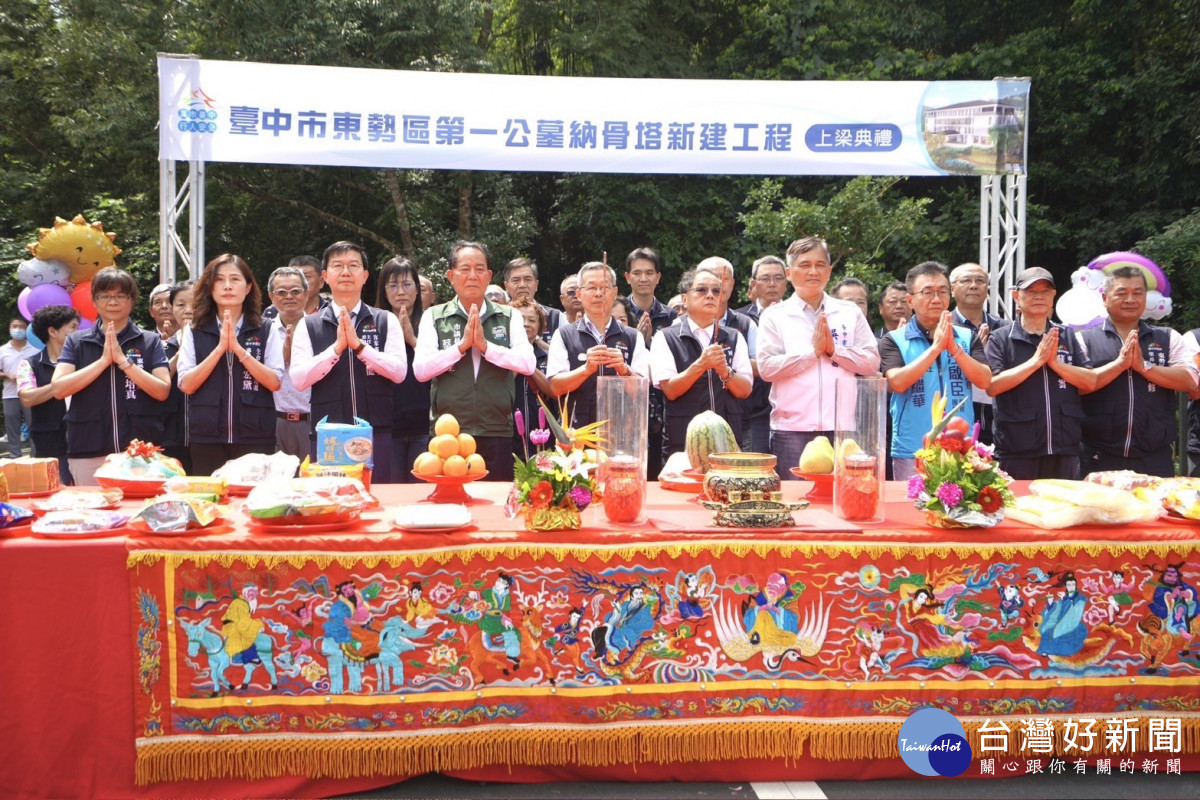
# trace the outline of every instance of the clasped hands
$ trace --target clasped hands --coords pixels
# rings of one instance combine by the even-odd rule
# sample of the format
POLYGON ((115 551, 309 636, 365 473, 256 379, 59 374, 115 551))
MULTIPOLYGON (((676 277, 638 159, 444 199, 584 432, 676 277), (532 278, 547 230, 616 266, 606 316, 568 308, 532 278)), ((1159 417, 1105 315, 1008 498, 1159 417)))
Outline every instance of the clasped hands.
POLYGON ((339 315, 337 336, 334 345, 335 353, 340 356, 342 352, 348 348, 356 352, 360 346, 361 342, 351 320, 350 313, 347 309, 342 308, 339 315))
POLYGON ((812 339, 812 344, 814 352, 817 356, 832 357, 835 351, 835 342, 824 311, 817 314, 812 339))
POLYGON ((483 354, 487 351, 488 343, 484 335, 478 305, 474 303, 469 310, 468 319, 461 339, 458 346, 460 353, 465 355, 473 347, 483 354))
POLYGON ((596 373, 600 367, 609 367, 619 372, 620 367, 624 365, 625 361, 622 352, 617 348, 597 344, 586 351, 586 360, 585 365, 589 373, 596 373))

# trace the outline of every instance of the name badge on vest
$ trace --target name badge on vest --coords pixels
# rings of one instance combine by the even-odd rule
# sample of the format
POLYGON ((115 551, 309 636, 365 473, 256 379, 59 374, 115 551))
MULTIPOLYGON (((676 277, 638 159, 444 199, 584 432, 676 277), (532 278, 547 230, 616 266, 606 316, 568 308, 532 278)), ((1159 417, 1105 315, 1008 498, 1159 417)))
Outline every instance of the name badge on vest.
MULTIPOLYGON (((367 322, 358 334, 360 341, 370 346, 376 350, 380 350, 380 337, 378 329, 373 322, 367 322)), ((375 374, 371 366, 366 365, 366 375, 371 376, 375 374)))
MULTIPOLYGON (((243 345, 250 357, 261 362, 263 359, 263 345, 258 336, 248 336, 243 345)), ((256 391, 260 386, 249 371, 243 367, 243 374, 242 391, 256 391)))
MULTIPOLYGON (((139 368, 143 367, 144 362, 141 352, 134 348, 130 348, 125 352, 126 360, 139 368)), ((136 400, 137 386, 126 373, 125 379, 125 400, 136 400)))

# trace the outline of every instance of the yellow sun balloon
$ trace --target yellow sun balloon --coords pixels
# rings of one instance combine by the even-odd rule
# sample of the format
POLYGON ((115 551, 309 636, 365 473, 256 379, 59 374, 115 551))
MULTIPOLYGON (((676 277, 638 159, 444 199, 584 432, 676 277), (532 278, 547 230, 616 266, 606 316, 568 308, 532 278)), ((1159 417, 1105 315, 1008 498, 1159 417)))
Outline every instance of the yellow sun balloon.
POLYGON ((112 232, 105 232, 101 222, 88 223, 82 215, 77 215, 69 222, 59 217, 55 218, 53 228, 38 228, 38 242, 27 245, 27 250, 35 257, 44 260, 57 259, 66 264, 70 272, 71 282, 78 284, 91 280, 95 273, 101 269, 115 265, 114 258, 123 251, 114 245, 116 234, 112 232))

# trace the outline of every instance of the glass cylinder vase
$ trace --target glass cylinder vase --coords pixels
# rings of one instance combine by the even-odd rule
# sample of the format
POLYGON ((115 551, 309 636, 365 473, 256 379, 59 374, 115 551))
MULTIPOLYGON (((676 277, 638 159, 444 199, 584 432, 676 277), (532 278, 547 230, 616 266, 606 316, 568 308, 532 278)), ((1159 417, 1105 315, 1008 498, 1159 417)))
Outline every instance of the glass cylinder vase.
POLYGON ((835 392, 836 400, 834 450, 834 511, 840 518, 857 522, 879 522, 884 520, 884 493, 887 416, 885 412, 887 385, 883 377, 838 378, 835 392))
POLYGON ((644 521, 644 513, 647 475, 649 387, 648 378, 632 375, 627 377, 605 376, 597 377, 597 419, 606 421, 604 432, 606 455, 601 464, 599 474, 605 518, 610 522, 633 523, 644 521))

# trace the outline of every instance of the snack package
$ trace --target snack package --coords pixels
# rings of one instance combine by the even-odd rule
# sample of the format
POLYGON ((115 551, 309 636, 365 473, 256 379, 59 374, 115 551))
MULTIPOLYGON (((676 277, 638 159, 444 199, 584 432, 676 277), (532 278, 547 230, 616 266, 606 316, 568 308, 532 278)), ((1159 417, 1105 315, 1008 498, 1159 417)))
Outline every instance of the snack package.
POLYGON ((15 506, 5 502, 0 502, 0 528, 4 528, 19 524, 29 519, 34 516, 33 512, 21 507, 15 506))
POLYGON ((1034 496, 1017 497, 1014 506, 1006 510, 1006 517, 1027 524, 1045 529, 1057 529, 1089 524, 1123 524, 1154 521, 1162 514, 1159 503, 1138 498, 1131 492, 1090 482, 1050 479, 1031 481, 1030 489, 1034 496))
POLYGON ((325 416, 316 425, 316 462, 322 465, 348 465, 363 464, 373 469, 373 427, 365 420, 356 417, 354 424, 330 423, 325 416))
POLYGON ((219 511, 216 503, 193 495, 165 495, 156 498, 148 503, 130 519, 129 526, 137 530, 158 532, 163 531, 179 531, 207 526, 219 517, 219 511))
POLYGON ((187 474, 178 460, 163 455, 161 447, 134 439, 124 452, 109 455, 102 466, 96 470, 95 477, 118 481, 144 481, 163 480, 187 474))
POLYGON ((192 494, 208 496, 213 496, 218 503, 228 493, 229 481, 222 477, 184 476, 178 476, 167 480, 163 487, 165 494, 192 494))
POLYGON ((376 503, 359 480, 341 477, 311 477, 271 481, 257 487, 251 491, 243 506, 247 514, 254 519, 267 520, 281 520, 288 517, 301 517, 340 514, 350 519, 358 516, 364 508, 372 507, 376 503))
POLYGON ((278 452, 273 454, 248 454, 232 460, 212 472, 212 477, 226 480, 229 485, 242 486, 255 486, 271 479, 289 479, 295 477, 300 464, 300 459, 286 453, 278 452))
POLYGON ((365 463, 336 465, 330 464, 314 464, 307 457, 300 467, 300 477, 346 477, 361 481, 366 488, 370 487, 371 470, 365 463))
POLYGON ((86 510, 82 511, 53 511, 32 523, 32 530, 37 533, 89 533, 122 527, 128 522, 129 514, 119 511, 86 510))

